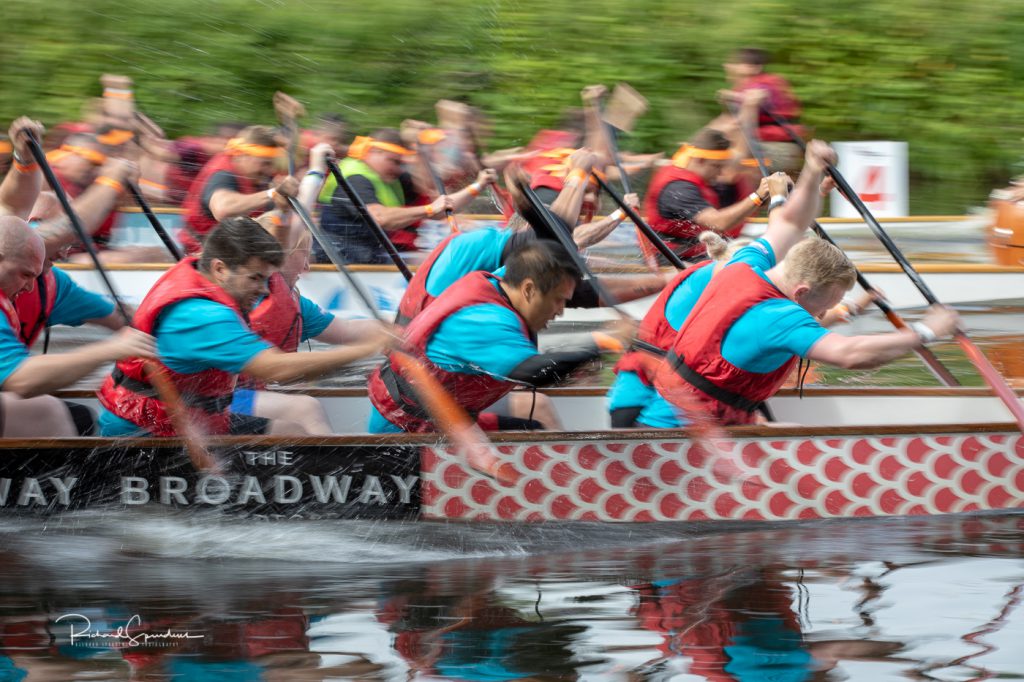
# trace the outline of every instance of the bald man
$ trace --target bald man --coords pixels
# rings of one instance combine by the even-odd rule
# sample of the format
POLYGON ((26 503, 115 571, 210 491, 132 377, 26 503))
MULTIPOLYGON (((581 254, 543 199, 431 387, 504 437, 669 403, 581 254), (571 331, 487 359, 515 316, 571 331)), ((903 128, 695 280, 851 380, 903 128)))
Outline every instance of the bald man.
POLYGON ((25 221, 13 216, 2 216, 0 222, 0 346, 0 437, 74 437, 88 425, 77 426, 67 405, 61 401, 46 394, 72 384, 109 362, 130 357, 154 358, 153 338, 128 327, 108 339, 84 346, 69 353, 32 356, 18 335, 20 325, 13 301, 18 296, 32 290, 44 267, 46 252, 43 241, 25 221))

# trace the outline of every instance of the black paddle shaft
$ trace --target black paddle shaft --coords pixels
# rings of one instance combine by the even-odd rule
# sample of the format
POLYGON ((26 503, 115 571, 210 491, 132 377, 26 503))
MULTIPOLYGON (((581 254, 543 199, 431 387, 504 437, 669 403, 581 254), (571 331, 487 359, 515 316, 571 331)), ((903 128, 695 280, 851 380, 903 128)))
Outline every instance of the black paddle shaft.
POLYGON ((384 321, 371 296, 345 265, 343 257, 319 225, 317 225, 303 205, 295 197, 287 196, 289 205, 318 242, 330 261, 356 293, 364 305, 377 321, 383 324, 384 321))
POLYGON ((169 234, 160 222, 137 186, 133 183, 126 180, 124 184, 136 203, 147 218, 152 227, 173 257, 177 261, 181 261, 184 255, 179 246, 169 234))
POLYGON ((45 155, 37 139, 30 133, 26 132, 30 151, 43 173, 45 178, 57 197, 77 236, 89 255, 106 288, 111 295, 126 324, 130 325, 132 319, 100 260, 95 245, 71 205, 66 193, 46 159, 45 155))
POLYGON ((387 253, 406 281, 412 280, 413 274, 383 229, 376 221, 370 213, 365 203, 341 172, 336 162, 331 159, 327 159, 327 167, 356 209, 364 223, 387 253))
POLYGON ((593 176, 602 190, 609 195, 657 250, 662 254, 673 267, 682 270, 688 267, 679 257, 641 217, 632 207, 625 203, 624 199, 607 184, 596 172, 593 176))
MULTIPOLYGON (((617 300, 601 283, 589 268, 580 254, 569 233, 558 220, 554 218, 527 183, 520 180, 517 184, 531 206, 545 224, 547 230, 555 235, 582 274, 588 279, 601 300, 621 317, 628 320, 634 319, 620 308, 617 300)), ((666 352, 654 345, 634 339, 631 345, 637 349, 644 350, 661 357, 665 356, 666 352)))

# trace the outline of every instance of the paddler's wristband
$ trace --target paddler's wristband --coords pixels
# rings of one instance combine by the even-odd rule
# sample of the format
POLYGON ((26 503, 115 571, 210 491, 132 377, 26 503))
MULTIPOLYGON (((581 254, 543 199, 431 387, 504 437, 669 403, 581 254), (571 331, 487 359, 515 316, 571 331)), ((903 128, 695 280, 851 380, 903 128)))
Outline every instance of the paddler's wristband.
POLYGON ((783 195, 772 196, 768 209, 769 214, 775 209, 781 206, 786 203, 788 197, 783 195))
POLYGON ((274 196, 276 192, 276 189, 271 188, 266 191, 266 196, 268 201, 269 200, 272 205, 274 204, 274 196))
POLYGON ((752 192, 748 195, 748 199, 758 207, 762 205, 764 201, 757 192, 752 192))
POLYGON ((924 346, 938 340, 938 337, 935 332, 922 322, 912 322, 909 326, 917 335, 924 346))

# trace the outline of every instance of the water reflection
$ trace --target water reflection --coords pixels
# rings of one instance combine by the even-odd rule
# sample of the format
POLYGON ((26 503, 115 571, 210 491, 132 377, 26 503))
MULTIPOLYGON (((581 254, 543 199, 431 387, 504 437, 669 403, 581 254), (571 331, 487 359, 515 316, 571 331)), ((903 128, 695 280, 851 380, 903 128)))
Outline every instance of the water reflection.
MULTIPOLYGON (((292 543, 324 560, 259 560, 251 547, 241 560, 232 543, 259 543, 259 528, 240 536, 239 525, 208 522, 202 559, 183 541, 178 556, 163 546, 159 556, 142 554, 132 538, 140 531, 78 518, 45 528, 28 524, 4 529, 0 593, 0 680, 491 680, 806 680, 906 678, 981 679, 1024 676, 1024 618, 1019 610, 1024 579, 1024 514, 979 517, 822 523, 762 530, 719 532, 716 526, 665 526, 392 524, 288 524, 292 543), (219 537, 225 552, 211 557, 209 547, 219 537)), ((268 558, 286 549, 278 524, 266 524, 268 558)), ((197 531, 195 520, 178 530, 197 531)))

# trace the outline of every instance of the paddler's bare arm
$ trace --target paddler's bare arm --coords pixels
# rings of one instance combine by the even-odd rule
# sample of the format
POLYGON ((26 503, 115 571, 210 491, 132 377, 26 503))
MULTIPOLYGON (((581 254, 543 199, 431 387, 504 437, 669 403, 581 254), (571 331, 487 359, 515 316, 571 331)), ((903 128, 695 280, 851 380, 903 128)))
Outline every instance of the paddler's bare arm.
POLYGON ((0 186, 0 215, 7 213, 28 220, 32 207, 35 203, 42 186, 43 176, 38 167, 31 168, 36 164, 27 146, 26 130, 32 132, 38 140, 42 140, 43 126, 39 123, 26 117, 20 117, 11 124, 9 135, 15 155, 24 165, 26 173, 18 169, 16 160, 0 186))
MULTIPOLYGON (((582 225, 578 225, 573 231, 573 239, 579 249, 587 248, 603 241, 626 217, 621 209, 617 209, 610 215, 598 220, 582 225)), ((625 203, 635 210, 639 210, 639 197, 634 193, 628 193, 623 198, 625 203)))
MULTIPOLYGON (((70 203, 86 231, 91 235, 98 229, 120 200, 123 190, 117 188, 113 183, 95 182, 70 203)), ((49 252, 78 242, 78 238, 65 214, 60 216, 42 221, 36 230, 43 239, 49 252)), ((123 185, 125 181, 137 182, 139 172, 138 167, 134 162, 121 159, 111 158, 103 166, 98 177, 107 178, 123 185)))
POLYGON ((836 153, 825 143, 819 140, 812 140, 807 146, 805 157, 805 164, 795 187, 787 198, 786 203, 769 214, 768 227, 763 238, 770 243, 775 253, 776 262, 781 262, 790 249, 803 238, 811 223, 817 215, 820 208, 821 199, 820 188, 826 165, 835 163, 837 159, 836 153))
POLYGON ((84 346, 72 352, 32 356, 23 361, 0 387, 4 391, 12 392, 23 398, 29 398, 50 393, 70 385, 83 378, 104 364, 130 357, 155 358, 155 340, 150 336, 131 328, 123 330, 109 339, 84 346))
MULTIPOLYGON (((289 175, 270 190, 261 191, 251 194, 245 194, 227 189, 217 189, 209 199, 209 212, 219 221, 233 216, 248 215, 256 211, 269 210, 278 205, 276 197, 281 195, 294 197, 298 190, 298 182, 289 175)), ((286 205, 280 207, 285 209, 286 205)))
MULTIPOLYGON (((695 215, 692 221, 702 227, 719 232, 725 232, 733 228, 758 210, 760 205, 748 197, 744 198, 729 206, 722 208, 705 207, 695 215)), ((763 204, 773 196, 778 193, 771 190, 769 178, 762 178, 756 193, 760 196, 763 204)))
MULTIPOLYGON (((924 344, 924 340, 918 332, 909 327, 893 332, 869 335, 845 336, 835 333, 826 334, 811 347, 807 355, 808 359, 847 369, 868 369, 880 366, 924 344)), ((942 306, 933 306, 921 321, 925 331, 936 339, 950 336, 960 324, 960 318, 956 312, 942 306)))
POLYGON ((396 231, 404 228, 418 221, 429 217, 443 219, 445 210, 455 210, 454 202, 450 194, 436 198, 429 206, 390 207, 377 203, 369 204, 367 208, 369 213, 384 231, 396 231))
POLYGON ((244 373, 267 382, 287 383, 318 378, 335 371, 348 364, 376 354, 395 342, 395 337, 386 332, 379 332, 371 339, 363 342, 310 353, 286 353, 276 348, 271 348, 257 354, 243 369, 244 373))

